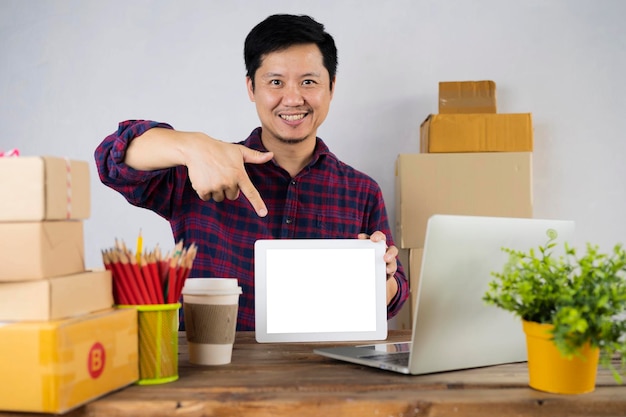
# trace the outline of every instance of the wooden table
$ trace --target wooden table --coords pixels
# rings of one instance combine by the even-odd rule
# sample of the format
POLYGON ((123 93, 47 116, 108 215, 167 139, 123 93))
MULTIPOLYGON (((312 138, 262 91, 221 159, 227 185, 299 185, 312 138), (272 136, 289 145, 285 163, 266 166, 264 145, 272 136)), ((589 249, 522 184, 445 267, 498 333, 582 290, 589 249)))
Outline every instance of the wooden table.
MULTIPOLYGON (((231 364, 220 366, 197 366, 189 363, 187 346, 184 333, 180 334, 179 380, 171 383, 152 386, 133 385, 94 401, 67 414, 67 416, 115 417, 146 416, 295 416, 299 417, 318 416, 328 417, 355 416, 525 416, 626 416, 626 386, 617 385, 609 371, 600 367, 596 388, 593 393, 578 395, 556 395, 539 392, 529 388, 526 362, 419 376, 408 376, 333 360, 313 354, 313 348, 337 343, 295 344, 257 344, 252 332, 237 333, 231 364)), ((390 331, 389 341, 401 341, 410 339, 407 331, 390 331)), ((16 413, 0 413, 0 416, 32 416, 16 413)))

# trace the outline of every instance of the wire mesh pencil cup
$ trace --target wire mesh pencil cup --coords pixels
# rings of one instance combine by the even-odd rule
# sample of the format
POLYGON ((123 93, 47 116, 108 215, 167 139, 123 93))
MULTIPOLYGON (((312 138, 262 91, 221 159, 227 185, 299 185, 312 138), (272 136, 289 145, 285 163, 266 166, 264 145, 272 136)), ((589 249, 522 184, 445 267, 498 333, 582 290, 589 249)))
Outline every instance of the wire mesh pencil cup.
POLYGON ((139 385, 151 385, 171 382, 178 379, 178 331, 180 302, 171 304, 139 305, 118 305, 119 308, 135 308, 138 312, 138 329, 139 337, 138 341, 139 359, 139 385))
POLYGON ((192 243, 188 248, 184 248, 182 240, 177 243, 173 254, 163 258, 158 248, 146 254, 142 249, 140 237, 137 247, 137 253, 133 254, 122 241, 116 241, 115 247, 102 251, 103 261, 106 269, 112 272, 114 303, 120 308, 135 308, 138 313, 139 385, 161 384, 178 380, 178 337, 180 300, 183 285, 189 274, 197 252, 197 246, 192 243))

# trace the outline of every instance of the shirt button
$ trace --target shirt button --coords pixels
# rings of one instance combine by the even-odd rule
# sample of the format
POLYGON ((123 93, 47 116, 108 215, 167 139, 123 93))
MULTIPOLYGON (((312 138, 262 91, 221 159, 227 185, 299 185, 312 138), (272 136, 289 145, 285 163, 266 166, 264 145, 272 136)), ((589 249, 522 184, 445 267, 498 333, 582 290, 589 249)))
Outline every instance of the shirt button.
POLYGON ((293 220, 290 218, 288 218, 285 220, 286 224, 291 224, 293 220))
POLYGON ((294 180, 292 180, 291 183, 291 185, 296 185, 296 181, 294 180))

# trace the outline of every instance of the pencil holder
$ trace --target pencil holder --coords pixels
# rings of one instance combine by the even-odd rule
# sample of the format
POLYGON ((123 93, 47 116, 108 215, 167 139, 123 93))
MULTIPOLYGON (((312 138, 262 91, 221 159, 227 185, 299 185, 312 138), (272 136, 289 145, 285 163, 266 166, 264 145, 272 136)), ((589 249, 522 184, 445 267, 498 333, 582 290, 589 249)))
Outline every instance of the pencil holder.
POLYGON ((135 308, 138 312, 138 326, 139 376, 138 385, 144 385, 161 384, 178 380, 178 335, 180 302, 173 304, 133 305, 118 305, 119 308, 135 308))

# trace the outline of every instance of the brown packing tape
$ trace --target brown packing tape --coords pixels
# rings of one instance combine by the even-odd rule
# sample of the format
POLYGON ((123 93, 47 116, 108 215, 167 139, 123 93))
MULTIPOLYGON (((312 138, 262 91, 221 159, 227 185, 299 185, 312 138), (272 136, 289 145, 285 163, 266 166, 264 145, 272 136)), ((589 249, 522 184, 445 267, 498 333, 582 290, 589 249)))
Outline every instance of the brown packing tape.
POLYGON ((531 152, 533 148, 533 136, 532 117, 531 113, 484 114, 442 114, 430 115, 422 124, 420 128, 420 153, 488 152, 531 152))
POLYGON ((486 80, 482 81, 461 81, 439 82, 439 114, 462 113, 496 113, 497 109, 496 100, 496 87, 494 81, 486 80))

